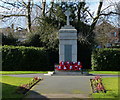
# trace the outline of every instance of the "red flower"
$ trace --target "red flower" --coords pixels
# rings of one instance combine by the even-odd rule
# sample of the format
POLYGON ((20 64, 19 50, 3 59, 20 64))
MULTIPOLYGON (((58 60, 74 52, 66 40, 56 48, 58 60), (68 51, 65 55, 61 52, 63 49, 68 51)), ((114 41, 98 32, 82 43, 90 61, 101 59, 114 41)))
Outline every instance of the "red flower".
POLYGON ((95 80, 101 79, 101 77, 99 76, 95 76, 95 80))
POLYGON ((97 90, 101 91, 99 90, 104 90, 104 88, 101 83, 98 83, 97 88, 97 90))
POLYGON ((39 80, 39 77, 34 77, 35 80, 39 80))
POLYGON ((62 61, 61 60, 60 65, 64 65, 64 62, 62 61))

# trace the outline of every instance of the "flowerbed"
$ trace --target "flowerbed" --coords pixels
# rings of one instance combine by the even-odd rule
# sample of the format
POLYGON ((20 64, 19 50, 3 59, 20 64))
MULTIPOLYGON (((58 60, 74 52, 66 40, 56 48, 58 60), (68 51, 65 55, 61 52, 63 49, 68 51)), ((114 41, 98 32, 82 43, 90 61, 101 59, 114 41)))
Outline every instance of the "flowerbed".
POLYGON ((64 71, 68 70, 81 71, 82 70, 82 66, 81 62, 65 62, 61 61, 58 66, 57 64, 55 67, 56 70, 64 70, 64 71))
POLYGON ((100 93, 101 92, 106 93, 106 91, 104 87, 102 82, 102 78, 99 76, 95 76, 95 78, 91 79, 90 78, 91 86, 94 94, 95 93, 100 93))
POLYGON ((28 82, 30 83, 20 85, 16 90, 17 93, 20 93, 25 94, 36 84, 40 81, 42 80, 42 78, 36 77, 34 77, 31 82, 28 82))

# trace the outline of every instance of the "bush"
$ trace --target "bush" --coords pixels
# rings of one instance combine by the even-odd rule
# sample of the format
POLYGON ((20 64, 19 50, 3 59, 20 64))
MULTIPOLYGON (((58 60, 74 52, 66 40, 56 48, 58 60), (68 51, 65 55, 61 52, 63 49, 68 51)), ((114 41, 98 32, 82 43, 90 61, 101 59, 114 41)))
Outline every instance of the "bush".
POLYGON ((81 45, 78 41, 78 50, 77 48, 78 51, 77 60, 82 62, 82 64, 84 69, 91 69, 91 58, 92 50, 89 48, 90 46, 86 44, 82 44, 81 42, 81 45))
POLYGON ((32 71, 30 70, 35 71, 40 71, 53 70, 53 67, 48 66, 50 65, 49 62, 50 62, 48 58, 49 58, 48 55, 48 54, 44 48, 31 47, 17 46, 2 46, 2 69, 6 71, 18 71, 23 70, 32 71))
POLYGON ((17 45, 18 41, 17 37, 16 39, 12 34, 10 34, 7 36, 3 34, 2 35, 2 45, 17 45))
POLYGON ((31 34, 26 38, 29 38, 20 44, 20 45, 27 46, 41 47, 43 47, 42 43, 40 39, 40 35, 38 34, 31 34))
POLYGON ((95 49, 92 54, 92 69, 96 70, 109 71, 116 71, 120 70, 120 49, 114 48, 107 48, 103 49, 95 49))
POLYGON ((54 66, 55 64, 59 64, 59 51, 58 50, 48 49, 47 48, 47 52, 49 56, 50 61, 49 65, 50 63, 50 66, 54 66))

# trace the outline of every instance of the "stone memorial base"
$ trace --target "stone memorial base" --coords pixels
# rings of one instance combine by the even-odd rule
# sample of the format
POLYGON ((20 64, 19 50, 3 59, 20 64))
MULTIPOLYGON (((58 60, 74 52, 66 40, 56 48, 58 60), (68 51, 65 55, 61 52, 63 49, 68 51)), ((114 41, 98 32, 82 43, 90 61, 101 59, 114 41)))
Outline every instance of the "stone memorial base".
POLYGON ((79 76, 86 75, 90 74, 88 72, 80 71, 71 71, 65 70, 67 71, 59 70, 61 71, 55 70, 53 74, 54 75, 74 75, 79 76))

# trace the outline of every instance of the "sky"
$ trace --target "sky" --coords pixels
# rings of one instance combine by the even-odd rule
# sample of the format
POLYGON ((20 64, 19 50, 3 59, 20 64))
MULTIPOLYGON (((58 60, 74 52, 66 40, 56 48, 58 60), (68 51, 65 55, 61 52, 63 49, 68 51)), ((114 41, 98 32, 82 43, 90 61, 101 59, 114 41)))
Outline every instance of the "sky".
MULTIPOLYGON (((23 17, 19 18, 16 19, 15 17, 15 20, 11 20, 7 22, 1 22, 0 20, 0 28, 7 27, 11 25, 11 23, 14 23, 16 27, 18 26, 22 27, 26 27, 26 22, 25 18, 21 18, 23 17)), ((91 12, 95 12, 96 13, 97 12, 97 8, 99 3, 99 0, 85 0, 87 4, 88 5, 91 12)), ((102 9, 106 8, 107 6, 114 3, 114 2, 118 2, 120 0, 102 0, 104 1, 102 9)), ((0 12, 4 11, 4 9, 0 8, 0 12)), ((52 0, 46 0, 47 4, 48 3, 52 0)), ((38 2, 40 0, 33 0, 34 2, 38 2)), ((17 1, 15 0, 8 0, 11 1, 17 1)), ((58 2, 60 0, 54 0, 58 2)), ((70 0, 62 0, 64 1, 68 1, 70 0)), ((75 1, 76 0, 72 0, 70 1, 75 1)), ((25 0, 23 1, 27 1, 29 0, 25 0)), ((81 1, 83 0, 78 0, 81 1)), ((0 3, 1 5, 1 1, 0 3)), ((113 9, 112 7, 111 9, 113 9)), ((113 18, 112 19, 113 21, 113 18)))

